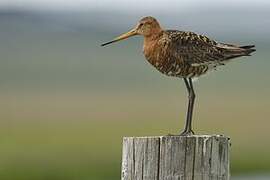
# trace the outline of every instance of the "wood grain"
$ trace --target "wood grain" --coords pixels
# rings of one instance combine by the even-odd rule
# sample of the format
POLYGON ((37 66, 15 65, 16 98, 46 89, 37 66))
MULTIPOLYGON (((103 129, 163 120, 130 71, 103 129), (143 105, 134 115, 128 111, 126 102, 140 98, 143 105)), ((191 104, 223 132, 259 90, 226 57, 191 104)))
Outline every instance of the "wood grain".
POLYGON ((217 135, 195 135, 193 136, 171 136, 149 137, 127 137, 123 138, 122 170, 121 180, 125 180, 229 180, 230 176, 229 161, 229 150, 230 142, 228 137, 217 135))

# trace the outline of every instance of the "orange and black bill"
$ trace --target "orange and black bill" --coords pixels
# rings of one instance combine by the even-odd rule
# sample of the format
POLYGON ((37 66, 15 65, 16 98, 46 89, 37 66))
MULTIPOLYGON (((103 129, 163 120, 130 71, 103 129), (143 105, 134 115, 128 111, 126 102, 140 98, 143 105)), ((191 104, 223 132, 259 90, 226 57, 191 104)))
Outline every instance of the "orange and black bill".
POLYGON ((134 29, 130 30, 130 31, 119 36, 113 40, 105 43, 101 44, 101 46, 105 46, 112 43, 122 40, 126 39, 132 36, 137 35, 136 29, 134 29))

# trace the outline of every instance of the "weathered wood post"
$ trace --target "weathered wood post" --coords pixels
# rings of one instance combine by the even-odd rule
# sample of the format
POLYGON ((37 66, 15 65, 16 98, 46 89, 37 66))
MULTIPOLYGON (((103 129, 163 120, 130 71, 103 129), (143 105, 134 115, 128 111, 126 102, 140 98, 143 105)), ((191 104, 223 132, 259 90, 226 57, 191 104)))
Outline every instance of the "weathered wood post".
POLYGON ((229 138, 221 135, 196 135, 192 136, 172 136, 150 137, 125 137, 123 140, 122 169, 121 179, 124 180, 229 180, 230 176, 229 161, 229 147, 230 145, 229 138))

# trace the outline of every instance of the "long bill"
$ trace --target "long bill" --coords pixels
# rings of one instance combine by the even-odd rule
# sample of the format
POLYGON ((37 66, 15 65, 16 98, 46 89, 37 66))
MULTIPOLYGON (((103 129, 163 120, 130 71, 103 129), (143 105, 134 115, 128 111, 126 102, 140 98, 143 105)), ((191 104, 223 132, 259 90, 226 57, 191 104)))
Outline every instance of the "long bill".
POLYGON ((111 41, 101 44, 101 46, 104 46, 118 41, 126 39, 132 36, 137 35, 136 29, 134 29, 130 30, 130 31, 119 36, 111 41))

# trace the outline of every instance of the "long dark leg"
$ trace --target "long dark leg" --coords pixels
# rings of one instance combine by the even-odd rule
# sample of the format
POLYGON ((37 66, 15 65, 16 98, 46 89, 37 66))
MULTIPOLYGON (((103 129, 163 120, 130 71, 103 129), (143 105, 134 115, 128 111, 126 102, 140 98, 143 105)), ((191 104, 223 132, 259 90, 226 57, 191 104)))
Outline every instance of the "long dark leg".
POLYGON ((195 95, 193 87, 192 80, 191 78, 184 78, 184 80, 188 93, 188 100, 189 98, 188 109, 186 119, 185 127, 184 131, 179 135, 190 135, 195 133, 192 130, 192 119, 194 103, 195 99, 195 95))

